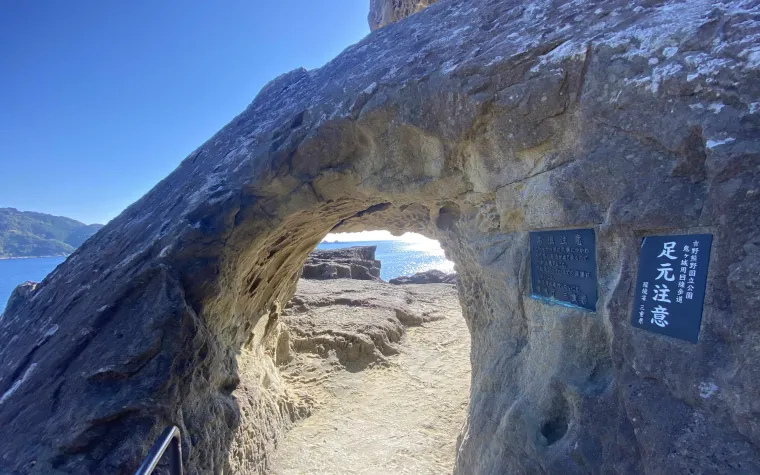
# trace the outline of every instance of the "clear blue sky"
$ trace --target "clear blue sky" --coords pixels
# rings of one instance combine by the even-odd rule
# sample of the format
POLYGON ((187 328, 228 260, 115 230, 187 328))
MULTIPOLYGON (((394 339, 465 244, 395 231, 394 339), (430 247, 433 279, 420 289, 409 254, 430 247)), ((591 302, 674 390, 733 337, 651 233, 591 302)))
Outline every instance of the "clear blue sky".
POLYGON ((370 0, 289 1, 237 0, 65 0, 0 0, 0 206, 67 216, 88 223, 109 221, 174 169, 182 159, 245 108, 264 84, 279 74, 301 66, 310 69, 320 66, 369 33, 366 20, 370 0))

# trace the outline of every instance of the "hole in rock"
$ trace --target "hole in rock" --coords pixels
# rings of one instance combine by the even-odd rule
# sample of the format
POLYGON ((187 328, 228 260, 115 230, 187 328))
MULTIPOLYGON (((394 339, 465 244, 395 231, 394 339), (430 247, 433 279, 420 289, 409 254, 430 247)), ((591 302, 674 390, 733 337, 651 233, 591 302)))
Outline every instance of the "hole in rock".
POLYGON ((459 217, 460 213, 459 207, 455 204, 447 204, 440 209, 436 224, 438 228, 445 231, 450 229, 459 217))
POLYGON ((410 232, 396 237, 385 231, 329 234, 307 258, 295 292, 279 317, 279 332, 272 344, 282 383, 288 393, 294 395, 289 410, 295 420, 272 455, 272 473, 301 473, 319 465, 321 473, 332 474, 356 472, 385 473, 388 461, 404 452, 404 468, 410 473, 449 473, 453 471, 457 437, 464 421, 469 400, 470 374, 470 337, 458 300, 455 269, 438 242, 410 232))
POLYGON ((546 440, 548 447, 560 441, 566 434, 568 430, 570 422, 571 412, 568 402, 561 393, 556 392, 553 396, 547 419, 541 427, 540 432, 546 440))
POLYGON ((541 430, 542 435, 546 438, 548 445, 552 445, 560 440, 565 434, 568 428, 568 421, 563 415, 546 422, 542 427, 541 430))

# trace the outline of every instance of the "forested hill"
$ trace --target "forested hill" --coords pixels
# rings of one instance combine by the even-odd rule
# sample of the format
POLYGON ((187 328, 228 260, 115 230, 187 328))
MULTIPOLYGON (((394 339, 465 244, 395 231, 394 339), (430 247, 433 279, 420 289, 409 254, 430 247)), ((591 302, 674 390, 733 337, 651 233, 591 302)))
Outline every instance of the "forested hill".
POLYGON ((13 208, 0 208, 0 258, 55 256, 68 255, 103 226, 99 224, 87 225, 73 219, 34 212, 20 211, 13 208))

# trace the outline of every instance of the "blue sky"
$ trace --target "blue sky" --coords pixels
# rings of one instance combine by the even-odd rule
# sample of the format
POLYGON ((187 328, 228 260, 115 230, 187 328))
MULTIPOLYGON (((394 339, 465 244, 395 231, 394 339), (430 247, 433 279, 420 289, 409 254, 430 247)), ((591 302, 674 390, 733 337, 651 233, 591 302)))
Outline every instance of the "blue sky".
POLYGON ((119 1, 87 0, 13 0, 0 2, 0 180, 0 205, 66 216, 88 223, 107 222, 173 170, 182 159, 245 108, 264 84, 277 75, 300 66, 310 69, 320 66, 369 33, 366 20, 369 0, 291 1, 231 0, 141 0, 119 1))

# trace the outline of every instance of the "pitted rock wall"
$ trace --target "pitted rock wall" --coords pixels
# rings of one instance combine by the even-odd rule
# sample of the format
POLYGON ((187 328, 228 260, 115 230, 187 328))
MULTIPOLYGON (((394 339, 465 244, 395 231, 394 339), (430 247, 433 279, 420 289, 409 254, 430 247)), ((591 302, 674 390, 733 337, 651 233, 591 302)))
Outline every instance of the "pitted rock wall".
POLYGON ((760 104, 760 8, 756 1, 679 2, 443 0, 402 22, 383 27, 318 70, 288 72, 265 86, 252 104, 146 195, 90 239, 36 288, 26 302, 0 319, 0 426, 13 437, 0 437, 0 470, 18 473, 132 473, 162 428, 173 423, 181 428, 188 473, 264 472, 267 452, 292 417, 293 403, 281 386, 273 358, 280 308, 290 299, 304 259, 328 231, 375 229, 418 232, 439 240, 457 267, 460 299, 472 339, 472 398, 457 452, 456 473, 647 474, 760 472, 758 277, 760 257, 760 104), (694 345, 634 329, 629 325, 639 245, 646 234, 710 232, 714 237, 700 341, 694 345), (596 313, 555 306, 529 298, 529 230, 588 227, 596 230, 599 298, 596 313))

